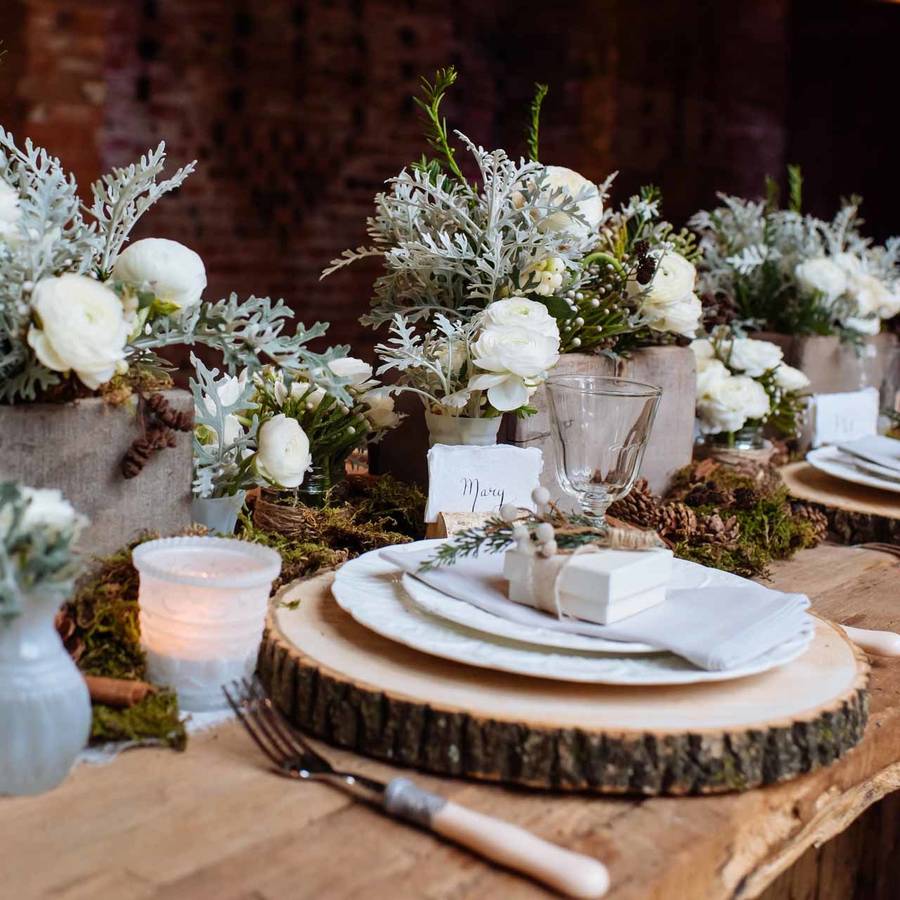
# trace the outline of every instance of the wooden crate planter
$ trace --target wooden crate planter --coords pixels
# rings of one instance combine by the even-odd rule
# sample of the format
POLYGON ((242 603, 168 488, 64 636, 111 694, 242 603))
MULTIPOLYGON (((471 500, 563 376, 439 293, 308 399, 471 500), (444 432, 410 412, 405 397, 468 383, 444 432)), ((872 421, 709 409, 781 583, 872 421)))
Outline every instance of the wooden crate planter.
POLYGON ((752 336, 778 344, 783 349, 786 363, 801 369, 811 380, 811 392, 816 394, 852 391, 871 386, 878 389, 885 376, 892 349, 896 346, 897 340, 893 334, 885 333, 865 338, 860 352, 847 343, 842 343, 837 336, 794 336, 775 333, 762 332, 752 336))
MULTIPOLYGON (((87 553, 111 553, 144 528, 170 534, 190 525, 192 461, 191 434, 177 434, 177 446, 154 454, 140 474, 128 481, 121 474, 121 460, 139 431, 132 404, 114 407, 95 397, 68 404, 27 404, 0 407, 0 479, 12 479, 37 487, 60 489, 79 511, 90 517, 90 525, 80 539, 80 548, 87 553)), ((178 410, 192 410, 192 399, 187 391, 175 390, 164 392, 168 400, 178 410)))
MULTIPOLYGON (((691 462, 693 446, 696 382, 695 360, 692 351, 686 347, 667 346, 647 348, 636 351, 627 359, 614 360, 606 357, 586 354, 567 354, 562 356, 552 374, 577 374, 620 377, 659 386, 663 389, 659 408, 640 473, 655 492, 665 492, 675 471, 691 462)), ((531 401, 538 410, 536 415, 523 419, 508 418, 501 440, 521 446, 539 446, 544 455, 543 484, 557 495, 560 490, 555 467, 555 454, 550 433, 550 421, 546 391, 542 386, 531 401)))

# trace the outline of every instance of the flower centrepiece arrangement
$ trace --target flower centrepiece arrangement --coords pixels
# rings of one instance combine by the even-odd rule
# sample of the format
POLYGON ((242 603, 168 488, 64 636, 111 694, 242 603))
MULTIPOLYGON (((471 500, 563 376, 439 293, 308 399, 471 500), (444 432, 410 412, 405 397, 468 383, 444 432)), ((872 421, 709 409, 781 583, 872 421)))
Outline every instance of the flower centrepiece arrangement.
POLYGON ((324 271, 323 277, 368 256, 382 258, 385 271, 375 282, 371 310, 361 321, 376 327, 389 324, 392 337, 377 348, 384 365, 378 371, 398 370, 402 387, 420 394, 431 414, 476 417, 508 412, 529 415, 528 399, 562 352, 621 349, 694 335, 700 319, 701 303, 694 292, 696 248, 688 231, 678 232, 659 218, 659 193, 650 187, 616 211, 605 207, 611 178, 598 185, 567 168, 539 163, 539 118, 546 87, 538 84, 528 141, 529 158, 513 161, 503 149, 488 151, 456 132, 478 169, 475 181, 464 177, 440 106, 457 73, 451 68, 438 71, 433 83, 422 79, 423 97, 415 100, 425 115, 433 158, 424 157, 388 181, 388 189, 375 197, 375 214, 367 220, 371 245, 346 251, 324 271))
POLYGON ((346 355, 346 346, 327 349, 313 365, 303 365, 289 370, 266 367, 251 375, 246 369, 238 376, 221 375, 193 357, 197 377, 191 383, 195 401, 195 495, 204 498, 229 496, 255 486, 294 491, 304 486, 325 495, 342 476, 347 458, 354 450, 380 438, 400 421, 389 390, 372 377, 372 366, 346 355), (332 385, 339 378, 340 392, 332 385))
MULTIPOLYGON (((147 238, 125 246, 140 217, 163 195, 179 187, 195 167, 193 162, 160 181, 166 162, 164 143, 127 168, 117 168, 93 184, 90 203, 80 200, 74 176, 65 172, 58 160, 28 141, 21 150, 10 134, 0 129, 0 403, 67 400, 97 391, 113 402, 171 385, 169 366, 158 352, 173 345, 206 345, 221 352, 228 372, 269 363, 287 368, 323 366, 328 363, 305 346, 325 332, 327 325, 299 326, 290 334, 284 330, 293 313, 283 302, 252 296, 242 301, 234 294, 212 303, 203 299, 207 272, 195 251, 168 239, 147 238)), ((165 414, 142 403, 144 430, 123 468, 126 474, 136 475, 149 455, 175 440, 165 414)), ((347 400, 341 386, 346 381, 323 367, 322 381, 347 400)))
POLYGON ((792 335, 835 334, 854 342, 880 331, 882 322, 900 314, 900 238, 894 237, 878 246, 860 232, 859 197, 846 201, 830 222, 801 212, 802 177, 798 166, 788 168, 789 205, 781 209, 777 184, 768 179, 766 200, 748 200, 720 193, 721 207, 696 213, 688 224, 701 235, 700 290, 715 319, 746 329, 765 329, 792 335))
POLYGON ((804 407, 804 389, 809 386, 809 380, 801 371, 784 363, 781 348, 770 342, 733 336, 726 328, 715 328, 708 337, 691 342, 697 365, 697 416, 700 432, 715 442, 735 446, 739 432, 754 432, 753 440, 759 444, 764 426, 775 437, 789 439, 797 436, 804 407))

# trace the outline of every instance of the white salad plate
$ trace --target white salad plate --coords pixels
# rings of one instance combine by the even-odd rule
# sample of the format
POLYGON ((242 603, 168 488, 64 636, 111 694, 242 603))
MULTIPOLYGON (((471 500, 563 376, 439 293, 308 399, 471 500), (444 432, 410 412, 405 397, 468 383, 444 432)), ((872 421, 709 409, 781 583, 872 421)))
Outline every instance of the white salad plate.
POLYGON ((815 468, 839 479, 853 483, 896 493, 900 493, 900 480, 884 478, 873 473, 863 460, 858 460, 844 453, 836 447, 829 446, 812 450, 806 455, 806 460, 815 468))
MULTIPOLYGON (((343 565, 336 573, 331 592, 339 606, 363 626, 382 636, 422 652, 468 665, 528 676, 573 682, 637 686, 662 686, 731 680, 764 672, 792 661, 804 653, 813 638, 812 618, 808 631, 762 655, 746 666, 725 671, 706 671, 669 652, 627 653, 545 647, 488 633, 433 614, 414 603, 403 586, 401 570, 381 557, 378 551, 371 551, 343 565)), ((706 583, 732 584, 737 576, 715 572, 707 574, 706 583)))

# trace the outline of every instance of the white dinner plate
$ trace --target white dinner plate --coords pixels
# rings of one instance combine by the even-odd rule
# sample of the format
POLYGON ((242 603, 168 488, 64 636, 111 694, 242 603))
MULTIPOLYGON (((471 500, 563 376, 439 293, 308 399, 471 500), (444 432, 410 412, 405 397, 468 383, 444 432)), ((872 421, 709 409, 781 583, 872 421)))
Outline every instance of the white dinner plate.
POLYGON ((852 458, 845 454, 836 447, 829 446, 811 450, 806 457, 807 461, 815 468, 841 480, 896 493, 900 493, 900 481, 883 478, 862 469, 852 458))
MULTIPOLYGON (((726 671, 706 671, 669 652, 635 654, 586 652, 578 650, 551 649, 487 634, 428 613, 414 604, 402 585, 402 571, 380 557, 379 551, 371 551, 343 565, 335 576, 332 592, 338 604, 360 624, 385 637, 428 654, 470 665, 528 676, 575 682, 624 685, 671 685, 730 680, 759 673, 790 662, 804 653, 813 637, 813 619, 807 632, 777 647, 743 667, 726 671)), ((715 573, 731 584, 735 576, 724 573, 715 573)))
MULTIPOLYGON (((596 653, 617 653, 626 654, 659 652, 649 645, 641 643, 616 641, 525 624, 505 618, 437 590, 408 573, 402 573, 401 584, 412 603, 422 611, 462 626, 496 637, 539 646, 596 653)), ((549 614, 534 610, 536 622, 546 618, 551 618, 549 614)))

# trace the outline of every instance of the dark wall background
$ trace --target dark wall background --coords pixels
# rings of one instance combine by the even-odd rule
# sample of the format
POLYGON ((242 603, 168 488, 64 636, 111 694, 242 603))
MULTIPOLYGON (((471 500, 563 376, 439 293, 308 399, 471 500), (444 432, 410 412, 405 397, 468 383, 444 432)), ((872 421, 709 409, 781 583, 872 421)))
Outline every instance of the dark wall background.
POLYGON ((550 82, 542 133, 542 160, 569 166, 598 180, 618 168, 617 199, 651 179, 664 189, 666 215, 678 222, 714 200, 715 190, 757 195, 765 174, 780 174, 788 161, 804 165, 809 209, 828 215, 840 194, 864 193, 870 231, 880 238, 899 231, 895 61, 900 34, 900 4, 809 0, 576 0, 556 5, 528 0, 311 0, 3 0, 0 35, 7 53, 0 68, 0 122, 20 138, 29 136, 58 154, 84 187, 106 168, 127 163, 164 137, 173 165, 197 158, 200 168, 178 195, 165 200, 148 215, 139 233, 183 240, 205 257, 212 294, 252 292, 286 297, 304 321, 332 321, 331 339, 371 345, 372 334, 357 324, 376 266, 354 268, 320 283, 317 273, 338 251, 364 241, 364 221, 381 182, 423 151, 422 133, 411 98, 419 75, 451 62, 461 70, 460 82, 445 106, 450 122, 480 143, 519 151, 534 80, 550 82))

